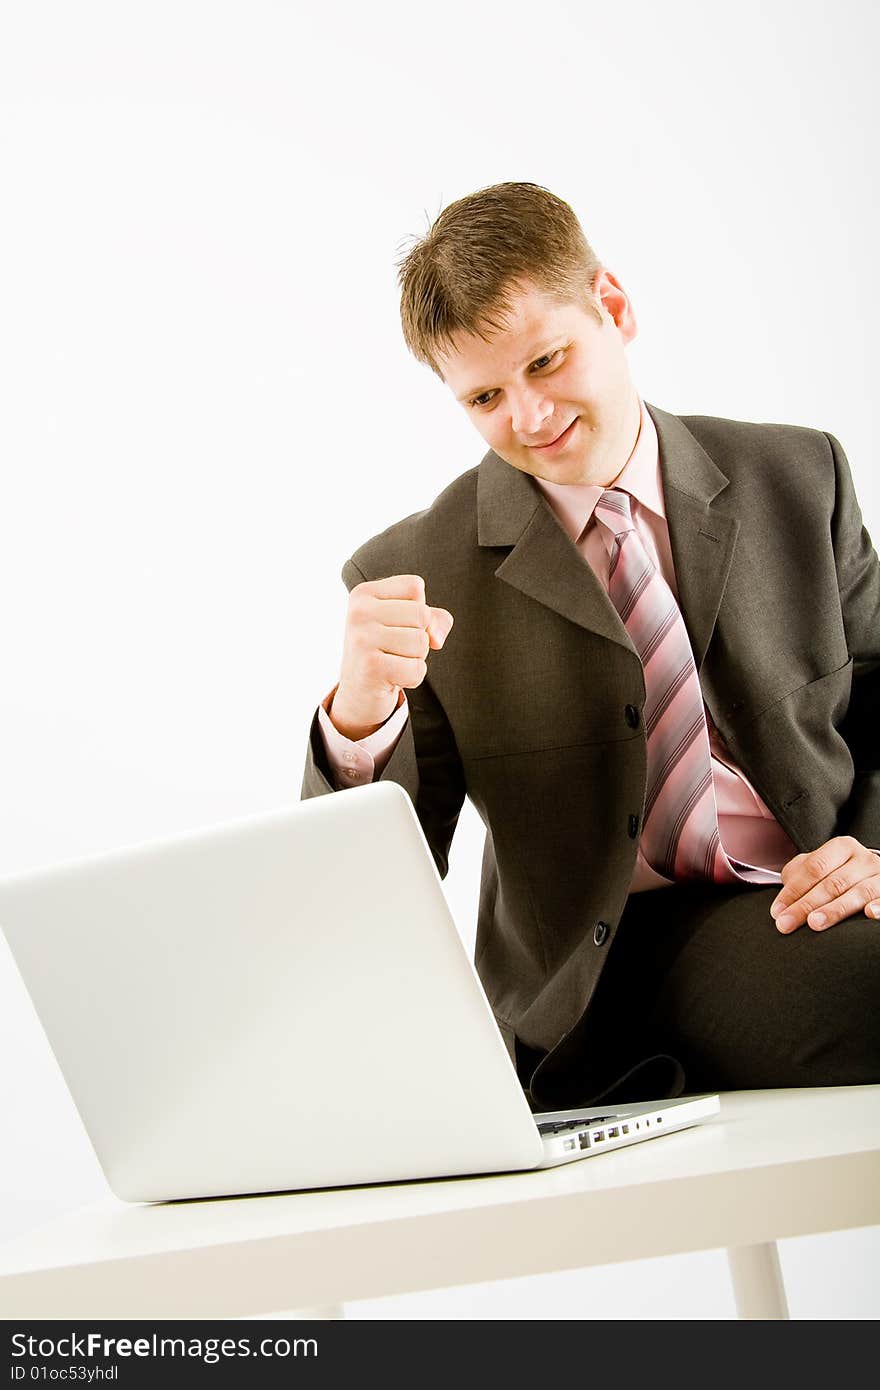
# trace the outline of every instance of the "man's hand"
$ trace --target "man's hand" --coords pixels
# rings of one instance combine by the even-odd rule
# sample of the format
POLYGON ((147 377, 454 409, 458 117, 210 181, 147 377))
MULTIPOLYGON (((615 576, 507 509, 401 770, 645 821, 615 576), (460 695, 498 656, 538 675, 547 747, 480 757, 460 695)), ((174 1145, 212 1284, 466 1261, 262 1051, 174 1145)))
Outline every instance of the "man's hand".
POLYGON ((378 729, 397 707, 400 688, 417 688, 427 676, 426 657, 431 649, 441 649, 454 623, 449 611, 429 606, 426 602, 424 578, 416 575, 396 575, 381 580, 364 582, 355 586, 349 596, 340 679, 328 715, 339 732, 356 741, 378 729))
POLYGON ((851 836, 834 837, 809 854, 798 854, 781 869, 783 887, 769 909, 782 933, 792 932, 805 923, 813 930, 820 931, 858 913, 874 918, 880 917, 880 857, 851 836))

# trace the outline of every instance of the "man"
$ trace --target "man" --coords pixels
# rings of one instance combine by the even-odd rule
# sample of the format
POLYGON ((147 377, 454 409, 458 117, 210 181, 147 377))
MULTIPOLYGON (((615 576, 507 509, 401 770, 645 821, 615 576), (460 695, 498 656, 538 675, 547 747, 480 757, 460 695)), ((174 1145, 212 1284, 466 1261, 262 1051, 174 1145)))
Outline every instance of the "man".
POLYGON ((595 256, 568 204, 533 184, 490 187, 450 205, 401 263, 401 315, 406 343, 448 386, 490 448, 480 465, 459 477, 426 509, 369 540, 342 569, 350 594, 340 678, 313 722, 302 795, 324 794, 377 777, 400 782, 410 794, 441 874, 464 796, 469 796, 486 826, 475 965, 532 1104, 544 1108, 720 1088, 841 1084, 880 1081, 878 1030, 880 847, 880 566, 862 522, 842 448, 830 434, 794 427, 670 415, 640 400, 624 351, 637 332, 633 308, 620 282, 595 256))

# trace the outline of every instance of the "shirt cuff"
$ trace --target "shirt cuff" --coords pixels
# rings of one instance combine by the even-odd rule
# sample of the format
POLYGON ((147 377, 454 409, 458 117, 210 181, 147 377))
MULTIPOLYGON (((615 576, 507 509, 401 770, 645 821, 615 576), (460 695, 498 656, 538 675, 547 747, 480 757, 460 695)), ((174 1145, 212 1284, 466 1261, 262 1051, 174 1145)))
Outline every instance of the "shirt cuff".
POLYGON ((333 724, 327 712, 338 687, 334 686, 321 702, 318 711, 318 722, 328 762, 335 779, 337 790, 372 782, 383 771, 406 724, 408 716, 408 706, 403 689, 400 690, 396 709, 378 729, 361 740, 353 741, 341 734, 333 724))

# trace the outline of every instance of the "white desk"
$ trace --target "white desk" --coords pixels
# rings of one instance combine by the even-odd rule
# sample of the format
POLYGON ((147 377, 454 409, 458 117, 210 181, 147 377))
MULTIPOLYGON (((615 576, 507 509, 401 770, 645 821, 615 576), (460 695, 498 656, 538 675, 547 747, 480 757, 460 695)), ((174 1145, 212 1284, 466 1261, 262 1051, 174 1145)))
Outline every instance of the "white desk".
POLYGON ((719 1118, 701 1127, 545 1172, 148 1206, 128 1206, 110 1198, 0 1246, 0 1318, 231 1318, 396 1294, 727 1246, 740 1317, 787 1317, 775 1243, 777 1239, 880 1223, 880 1086, 726 1094, 719 1118))

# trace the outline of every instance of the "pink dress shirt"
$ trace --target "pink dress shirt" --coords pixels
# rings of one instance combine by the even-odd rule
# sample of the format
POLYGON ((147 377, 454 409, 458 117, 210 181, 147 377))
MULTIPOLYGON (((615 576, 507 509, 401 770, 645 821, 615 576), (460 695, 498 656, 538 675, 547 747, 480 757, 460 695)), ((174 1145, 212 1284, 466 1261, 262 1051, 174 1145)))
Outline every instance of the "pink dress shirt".
MULTIPOLYGON (((730 858, 776 873, 798 850, 741 771, 735 766, 706 710, 721 843, 730 858)), ((678 599, 662 490, 657 432, 650 414, 641 401, 641 426, 634 450, 614 484, 631 494, 633 519, 646 549, 678 599)), ((328 760, 338 789, 373 780, 384 768, 408 719, 408 706, 402 689, 397 709, 380 729, 359 742, 349 741, 336 730, 327 714, 336 686, 323 700, 317 714, 328 760)), ((604 488, 585 484, 557 484, 538 478, 537 482, 559 522, 608 591, 609 554, 592 512, 604 488)), ((657 874, 646 862, 639 849, 629 892, 669 886, 671 881, 657 874)))

